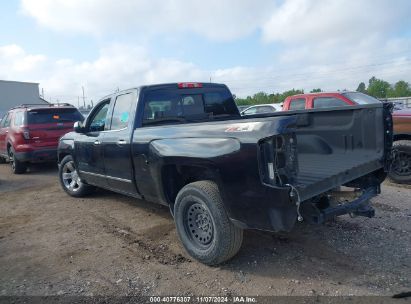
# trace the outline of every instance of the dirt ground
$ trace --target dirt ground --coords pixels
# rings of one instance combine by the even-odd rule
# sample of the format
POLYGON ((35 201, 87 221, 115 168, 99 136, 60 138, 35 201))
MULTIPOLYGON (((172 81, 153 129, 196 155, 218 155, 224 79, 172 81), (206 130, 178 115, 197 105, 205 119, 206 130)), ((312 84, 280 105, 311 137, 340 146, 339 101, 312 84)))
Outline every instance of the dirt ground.
POLYGON ((279 234, 251 231, 245 233, 242 249, 235 258, 219 267, 208 267, 190 259, 179 242, 172 218, 167 208, 102 190, 84 199, 70 198, 60 187, 55 166, 37 166, 25 175, 11 175, 8 164, 1 164, 0 172, 0 295, 229 295, 390 295, 411 290, 411 187, 401 187, 387 183, 383 184, 381 196, 372 200, 376 210, 376 217, 371 219, 361 217, 353 218, 345 216, 325 225, 317 226, 301 223, 289 234, 279 234))

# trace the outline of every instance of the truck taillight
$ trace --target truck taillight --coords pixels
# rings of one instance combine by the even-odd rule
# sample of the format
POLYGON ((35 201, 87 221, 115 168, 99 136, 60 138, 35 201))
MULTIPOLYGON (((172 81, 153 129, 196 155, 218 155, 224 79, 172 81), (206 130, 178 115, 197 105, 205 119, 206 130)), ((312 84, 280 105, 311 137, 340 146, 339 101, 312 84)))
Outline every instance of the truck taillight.
POLYGON ((188 88, 203 88, 202 83, 194 83, 190 82, 186 82, 184 83, 178 83, 178 87, 179 89, 188 88))
POLYGON ((284 134, 265 139, 259 143, 260 149, 260 173, 264 184, 275 186, 282 186, 287 183, 288 183, 294 179, 298 170, 298 164, 296 154, 296 148, 294 135, 289 134, 284 134))
POLYGON ((30 135, 29 130, 23 130, 23 136, 25 140, 26 138, 26 140, 30 139, 30 135))

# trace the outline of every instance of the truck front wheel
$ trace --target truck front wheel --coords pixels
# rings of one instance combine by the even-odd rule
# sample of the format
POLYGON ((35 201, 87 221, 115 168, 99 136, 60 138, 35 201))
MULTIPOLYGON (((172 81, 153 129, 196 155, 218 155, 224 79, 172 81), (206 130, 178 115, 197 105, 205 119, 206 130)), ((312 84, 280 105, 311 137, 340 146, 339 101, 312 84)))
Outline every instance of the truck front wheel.
POLYGON ((210 265, 217 265, 233 257, 239 250, 241 246, 243 237, 243 230, 233 225, 226 214, 220 194, 217 185, 211 181, 197 181, 189 184, 183 187, 178 194, 175 202, 174 211, 174 216, 177 230, 180 240, 187 251, 192 257, 205 264, 210 265))
POLYGON ((63 159, 60 164, 59 169, 59 177, 60 183, 65 192, 74 197, 82 197, 90 193, 93 188, 86 184, 81 181, 76 167, 73 159, 71 155, 66 155, 63 159))

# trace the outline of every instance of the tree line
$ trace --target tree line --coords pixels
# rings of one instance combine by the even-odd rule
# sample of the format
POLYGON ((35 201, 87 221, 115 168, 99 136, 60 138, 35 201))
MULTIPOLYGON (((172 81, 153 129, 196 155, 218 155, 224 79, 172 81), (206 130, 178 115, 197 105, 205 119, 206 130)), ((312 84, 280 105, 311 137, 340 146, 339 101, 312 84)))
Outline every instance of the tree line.
MULTIPOLYGON (((368 80, 368 87, 363 81, 359 84, 356 91, 364 93, 372 96, 378 98, 407 97, 411 96, 411 87, 409 83, 403 80, 398 81, 394 85, 384 80, 378 79, 374 76, 368 80)), ((304 90, 300 89, 296 89, 292 89, 281 93, 273 93, 269 94, 265 92, 258 92, 252 96, 248 96, 245 98, 239 98, 234 96, 236 102, 238 106, 244 105, 267 104, 283 102, 288 96, 299 94, 303 94, 304 90)), ((315 88, 310 91, 310 93, 322 92, 322 88, 315 88)))

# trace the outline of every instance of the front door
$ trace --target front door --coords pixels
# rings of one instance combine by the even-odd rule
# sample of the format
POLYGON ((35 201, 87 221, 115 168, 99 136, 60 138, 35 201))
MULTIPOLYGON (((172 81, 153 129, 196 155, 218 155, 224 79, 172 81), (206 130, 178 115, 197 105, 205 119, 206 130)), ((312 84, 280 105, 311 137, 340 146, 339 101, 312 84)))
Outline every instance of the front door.
POLYGON ((105 131, 108 127, 108 115, 110 104, 110 99, 108 99, 103 101, 91 112, 89 117, 86 122, 85 129, 85 133, 79 136, 75 143, 75 160, 79 173, 80 177, 88 183, 98 186, 107 187, 107 181, 105 177, 103 141, 104 141, 105 131))
POLYGON ((133 125, 135 113, 137 98, 135 91, 131 91, 117 96, 114 103, 109 130, 106 131, 103 144, 104 148, 104 159, 107 182, 109 187, 122 192, 134 195, 139 195, 139 194, 134 182, 130 141, 133 130, 133 125))

